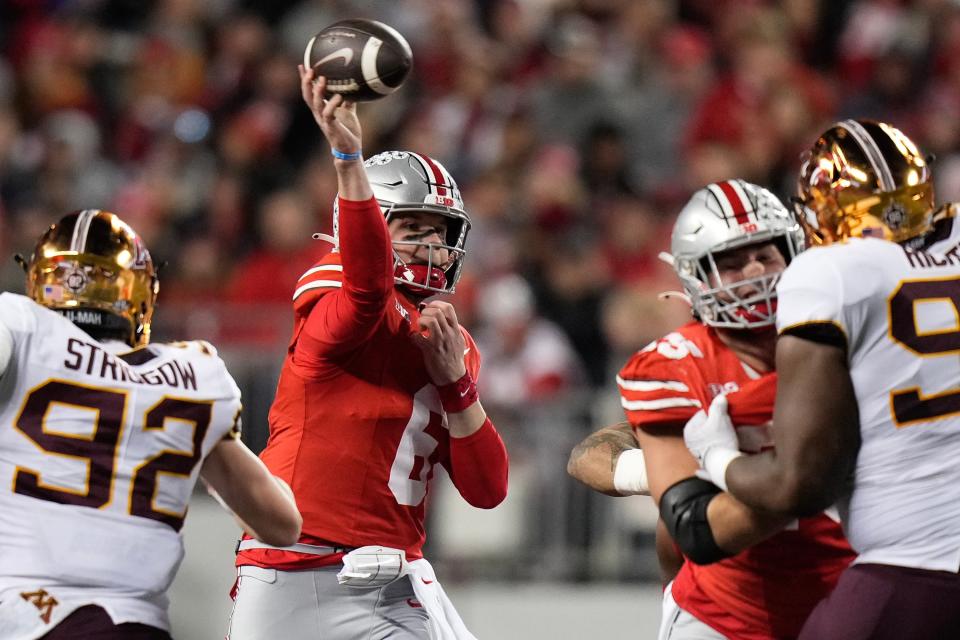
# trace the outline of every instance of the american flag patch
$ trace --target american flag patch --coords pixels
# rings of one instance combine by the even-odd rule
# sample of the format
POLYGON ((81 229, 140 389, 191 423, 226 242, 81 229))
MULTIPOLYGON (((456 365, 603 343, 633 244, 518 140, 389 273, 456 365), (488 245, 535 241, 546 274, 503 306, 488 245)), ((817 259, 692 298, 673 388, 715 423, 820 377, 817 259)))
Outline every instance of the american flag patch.
POLYGON ((63 301, 63 289, 61 285, 53 284, 48 284, 43 286, 43 295, 44 299, 56 302, 63 301))

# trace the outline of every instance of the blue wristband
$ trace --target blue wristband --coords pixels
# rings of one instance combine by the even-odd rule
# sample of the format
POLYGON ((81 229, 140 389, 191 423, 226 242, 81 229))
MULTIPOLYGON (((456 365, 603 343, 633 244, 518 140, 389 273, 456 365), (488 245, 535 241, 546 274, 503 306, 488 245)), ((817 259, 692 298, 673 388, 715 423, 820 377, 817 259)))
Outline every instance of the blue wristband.
POLYGON ((331 152, 333 156, 337 159, 350 161, 354 160, 358 160, 361 158, 362 152, 360 151, 349 153, 345 153, 338 150, 334 148, 331 148, 331 152))

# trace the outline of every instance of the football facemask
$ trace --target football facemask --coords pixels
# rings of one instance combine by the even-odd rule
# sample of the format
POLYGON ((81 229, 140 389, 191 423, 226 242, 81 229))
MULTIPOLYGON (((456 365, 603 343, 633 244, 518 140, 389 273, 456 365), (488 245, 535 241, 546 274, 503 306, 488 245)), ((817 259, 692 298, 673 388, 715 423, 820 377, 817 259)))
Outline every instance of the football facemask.
POLYGON ((741 179, 711 184, 696 192, 680 213, 674 225, 671 242, 672 264, 683 286, 684 292, 696 317, 709 326, 733 329, 755 329, 775 324, 776 287, 782 272, 770 273, 733 282, 723 282, 717 260, 719 254, 753 245, 774 243, 787 264, 804 248, 802 229, 782 203, 768 190, 741 179), (736 292, 750 291, 743 296, 736 292))

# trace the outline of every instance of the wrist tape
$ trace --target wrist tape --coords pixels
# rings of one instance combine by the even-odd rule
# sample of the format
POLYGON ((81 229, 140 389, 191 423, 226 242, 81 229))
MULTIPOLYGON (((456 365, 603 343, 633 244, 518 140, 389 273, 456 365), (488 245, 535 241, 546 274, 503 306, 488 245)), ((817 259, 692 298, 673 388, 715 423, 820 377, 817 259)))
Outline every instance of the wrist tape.
POLYGON ((649 487, 646 470, 644 455, 641 449, 629 449, 624 451, 619 455, 615 467, 613 481, 615 489, 622 495, 649 495, 649 487))

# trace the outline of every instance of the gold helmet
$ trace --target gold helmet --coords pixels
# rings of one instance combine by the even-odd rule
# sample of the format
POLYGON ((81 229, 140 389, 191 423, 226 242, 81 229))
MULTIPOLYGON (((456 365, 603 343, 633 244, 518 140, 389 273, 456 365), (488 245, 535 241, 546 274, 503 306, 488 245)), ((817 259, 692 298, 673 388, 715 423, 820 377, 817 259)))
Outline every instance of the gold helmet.
POLYGON ((914 143, 898 129, 886 123, 852 119, 838 122, 820 136, 810 151, 805 154, 798 179, 799 204, 807 209, 798 213, 797 218, 805 228, 809 245, 827 244, 853 237, 879 237, 898 243, 923 235, 931 228, 934 209, 934 194, 932 178, 928 164, 914 143))
POLYGON ((159 286, 153 262, 139 235, 116 215, 106 211, 90 209, 69 213, 46 231, 39 240, 27 266, 26 294, 41 305, 57 311, 96 337, 116 337, 134 347, 146 345, 150 337, 150 325, 159 286))

